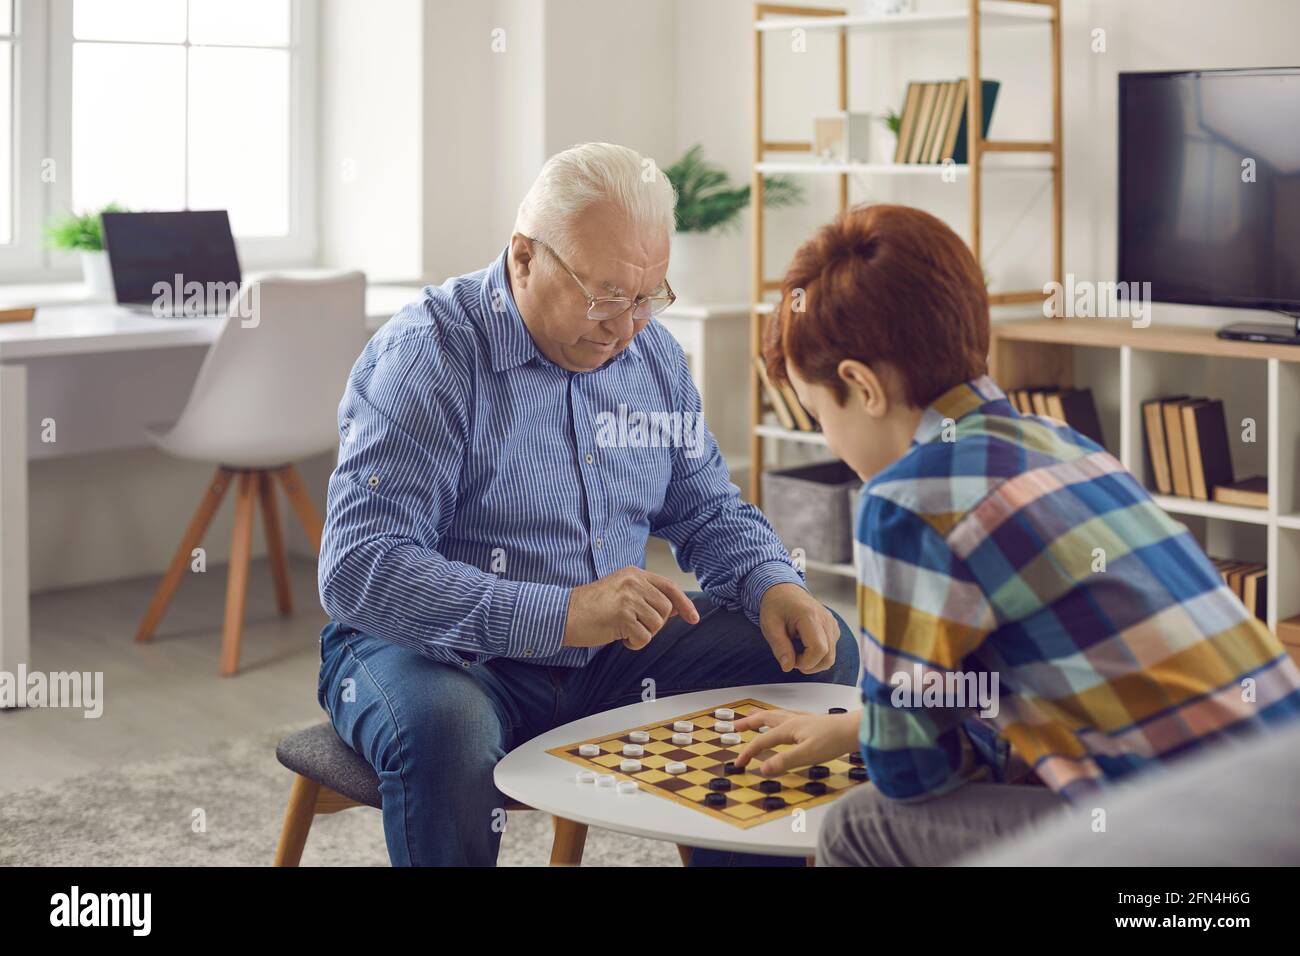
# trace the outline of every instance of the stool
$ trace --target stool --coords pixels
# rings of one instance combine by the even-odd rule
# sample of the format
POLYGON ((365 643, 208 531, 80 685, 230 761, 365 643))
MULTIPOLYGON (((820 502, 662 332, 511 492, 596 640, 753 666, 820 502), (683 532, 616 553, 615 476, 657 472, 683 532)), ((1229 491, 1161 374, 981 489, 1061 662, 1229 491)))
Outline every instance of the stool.
MULTIPOLYGON (((315 816, 363 806, 381 809, 378 778, 371 766, 340 738, 329 721, 284 737, 277 746, 276 759, 295 774, 274 866, 291 867, 298 865, 315 816)), ((554 816, 554 836, 550 863, 555 866, 580 865, 588 828, 584 825, 554 816)), ((532 808, 515 801, 506 801, 506 810, 528 810, 532 808)))

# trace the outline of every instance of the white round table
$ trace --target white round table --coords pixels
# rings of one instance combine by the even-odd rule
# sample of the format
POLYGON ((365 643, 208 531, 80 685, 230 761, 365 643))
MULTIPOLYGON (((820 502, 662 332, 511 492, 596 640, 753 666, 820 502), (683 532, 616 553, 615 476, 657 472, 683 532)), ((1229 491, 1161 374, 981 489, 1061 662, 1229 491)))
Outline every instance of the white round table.
POLYGON ((574 822, 685 846, 777 856, 808 857, 814 855, 820 824, 832 803, 812 807, 803 817, 804 827, 796 832, 789 816, 746 829, 736 827, 647 791, 621 795, 608 788, 577 783, 575 763, 545 752, 549 749, 746 698, 754 698, 779 708, 824 713, 831 707, 857 708, 861 701, 856 687, 814 683, 789 683, 722 688, 632 704, 574 721, 531 739, 510 752, 495 768, 494 783, 504 794, 531 807, 574 822))

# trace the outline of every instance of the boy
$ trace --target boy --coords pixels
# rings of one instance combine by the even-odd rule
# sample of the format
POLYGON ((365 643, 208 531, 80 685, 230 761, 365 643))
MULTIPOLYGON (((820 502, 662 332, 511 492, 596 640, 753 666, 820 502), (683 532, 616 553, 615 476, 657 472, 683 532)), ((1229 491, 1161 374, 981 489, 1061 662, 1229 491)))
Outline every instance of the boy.
POLYGON ((1109 453, 1063 424, 1018 413, 986 374, 989 334, 988 301, 981 270, 963 241, 940 220, 918 209, 880 205, 851 209, 800 248, 785 278, 782 303, 765 352, 770 375, 791 382, 801 402, 821 424, 830 448, 867 482, 855 527, 864 710, 833 716, 769 713, 748 718, 737 729, 771 725, 737 760, 742 765, 773 742, 797 745, 761 764, 765 775, 825 760, 860 745, 872 782, 836 801, 821 830, 818 863, 858 865, 942 864, 1096 792, 1111 782, 1235 734, 1257 730, 1300 714, 1300 674, 1274 636, 1237 601, 1186 529, 1166 515, 1109 453), (1047 787, 1011 784, 1032 770, 1047 787))

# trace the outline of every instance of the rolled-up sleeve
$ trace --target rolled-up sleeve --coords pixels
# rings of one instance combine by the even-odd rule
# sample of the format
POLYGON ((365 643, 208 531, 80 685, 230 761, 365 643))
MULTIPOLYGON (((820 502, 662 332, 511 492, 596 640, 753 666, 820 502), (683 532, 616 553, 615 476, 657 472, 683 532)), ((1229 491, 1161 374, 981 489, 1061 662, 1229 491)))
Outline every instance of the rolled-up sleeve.
POLYGON ((335 621, 392 641, 443 662, 461 664, 491 656, 544 658, 558 652, 562 644, 570 590, 558 586, 508 580, 443 556, 438 544, 456 511, 458 487, 468 446, 471 378, 455 351, 428 334, 385 337, 382 332, 368 345, 352 371, 339 410, 340 444, 338 463, 330 479, 318 578, 321 603, 335 621))
MULTIPOLYGON (((670 542, 681 569, 695 573, 703 590, 716 602, 729 609, 741 611, 757 625, 762 597, 774 584, 791 583, 804 587, 804 579, 762 512, 741 499, 710 430, 701 425, 700 442, 693 447, 676 447, 670 483, 662 507, 652 519, 652 533, 670 542)), ((676 351, 677 408, 685 415, 702 416, 701 401, 683 353, 676 351)))

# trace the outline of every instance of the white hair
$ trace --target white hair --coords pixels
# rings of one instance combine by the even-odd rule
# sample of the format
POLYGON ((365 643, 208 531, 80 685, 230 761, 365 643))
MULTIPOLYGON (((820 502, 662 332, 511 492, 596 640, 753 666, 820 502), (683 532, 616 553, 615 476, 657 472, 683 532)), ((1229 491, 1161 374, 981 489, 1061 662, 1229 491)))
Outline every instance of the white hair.
POLYGON ((660 231, 670 235, 674 229, 675 194, 671 183, 653 161, 626 147, 605 143, 585 143, 568 148, 547 160, 519 207, 514 229, 525 236, 539 238, 567 253, 575 252, 571 238, 572 226, 581 213, 597 202, 611 202, 625 212, 637 230, 660 231))

